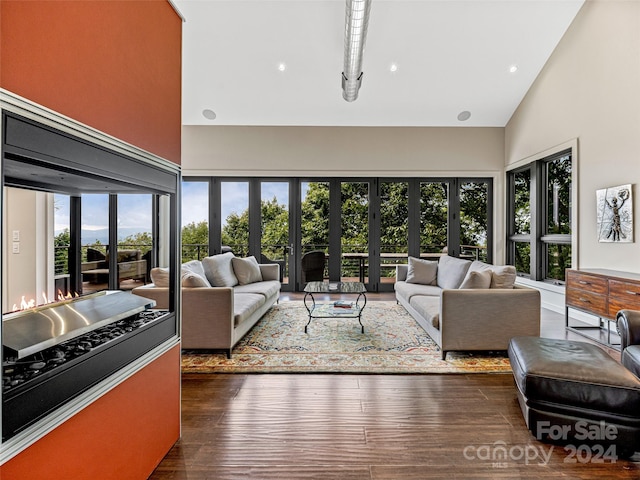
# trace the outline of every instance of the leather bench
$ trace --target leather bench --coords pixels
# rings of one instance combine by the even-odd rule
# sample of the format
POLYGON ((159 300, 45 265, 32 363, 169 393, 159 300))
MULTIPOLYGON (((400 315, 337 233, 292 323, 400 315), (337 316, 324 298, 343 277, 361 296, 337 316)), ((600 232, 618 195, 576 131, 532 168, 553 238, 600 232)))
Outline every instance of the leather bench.
POLYGON ((508 352, 517 389, 517 395, 527 427, 537 439, 562 444, 616 446, 617 456, 628 456, 640 450, 640 380, 630 371, 597 346, 585 342, 534 337, 513 337, 509 343, 508 352))

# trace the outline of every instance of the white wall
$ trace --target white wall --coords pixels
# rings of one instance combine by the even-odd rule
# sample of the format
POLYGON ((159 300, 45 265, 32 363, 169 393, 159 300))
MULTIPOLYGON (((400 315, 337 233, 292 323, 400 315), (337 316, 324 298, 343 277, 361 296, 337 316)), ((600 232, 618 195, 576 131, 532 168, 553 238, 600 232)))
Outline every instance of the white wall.
POLYGON ((607 268, 640 273, 640 255, 638 187, 640 180, 640 1, 589 0, 585 4, 505 129, 505 159, 508 166, 577 138, 579 170, 577 202, 573 207, 578 209, 578 258, 573 260, 576 267, 607 268), (596 229, 596 190, 629 183, 634 184, 634 205, 635 243, 627 244, 598 243, 596 229))

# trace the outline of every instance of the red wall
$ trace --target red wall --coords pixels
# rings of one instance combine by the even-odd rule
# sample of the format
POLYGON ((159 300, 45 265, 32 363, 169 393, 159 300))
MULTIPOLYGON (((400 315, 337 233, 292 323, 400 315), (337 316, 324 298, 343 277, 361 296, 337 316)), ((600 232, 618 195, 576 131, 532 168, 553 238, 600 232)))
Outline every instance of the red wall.
POLYGON ((0 0, 0 87, 10 91, 180 165, 181 137, 181 39, 182 21, 167 0, 131 0, 123 1, 101 0, 0 0))
POLYGON ((180 387, 180 348, 177 346, 171 350, 66 422, 0 468, 0 477, 4 480, 49 480, 83 480, 94 479, 109 480, 146 479, 179 437, 180 429, 179 421, 180 403, 179 391, 180 387))
MULTIPOLYGON (((167 0, 0 0, 0 87, 180 165, 181 139, 181 47, 182 21, 167 0)), ((0 478, 5 480, 34 479, 139 479, 147 477, 179 437, 180 405, 180 348, 176 347, 0 467, 0 478)))

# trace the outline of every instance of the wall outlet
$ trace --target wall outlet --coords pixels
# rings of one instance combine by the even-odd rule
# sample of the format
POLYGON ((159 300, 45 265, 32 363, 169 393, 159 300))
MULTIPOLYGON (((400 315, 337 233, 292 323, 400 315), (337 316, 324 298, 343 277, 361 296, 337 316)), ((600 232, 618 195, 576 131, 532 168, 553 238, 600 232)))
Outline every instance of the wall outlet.
POLYGON ((18 230, 13 230, 12 233, 12 240, 15 242, 19 242, 20 240, 20 231, 18 230))
POLYGON ((15 254, 19 254, 20 252, 20 243, 18 242, 13 242, 12 247, 12 253, 15 254))

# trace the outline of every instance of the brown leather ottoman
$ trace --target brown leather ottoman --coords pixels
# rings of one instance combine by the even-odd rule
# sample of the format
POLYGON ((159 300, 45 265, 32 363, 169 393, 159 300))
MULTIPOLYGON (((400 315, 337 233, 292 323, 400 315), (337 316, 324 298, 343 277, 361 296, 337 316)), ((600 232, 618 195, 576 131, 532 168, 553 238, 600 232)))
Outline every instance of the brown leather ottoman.
POLYGON ((558 340, 535 337, 516 337, 510 340, 508 352, 517 389, 518 398, 527 427, 537 439, 562 444, 616 446, 617 456, 628 456, 640 450, 640 380, 633 374, 596 345, 578 341, 558 340))

